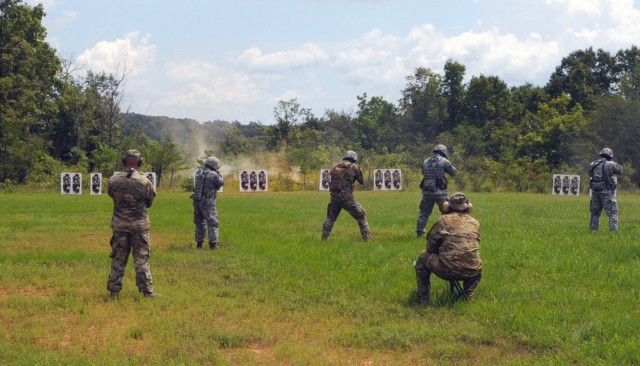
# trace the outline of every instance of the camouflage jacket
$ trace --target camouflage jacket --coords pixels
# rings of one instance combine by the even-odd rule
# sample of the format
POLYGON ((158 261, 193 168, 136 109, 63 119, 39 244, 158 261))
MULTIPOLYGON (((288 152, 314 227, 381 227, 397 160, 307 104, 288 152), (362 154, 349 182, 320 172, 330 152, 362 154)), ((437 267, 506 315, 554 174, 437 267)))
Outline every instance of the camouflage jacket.
POLYGON ((204 167, 196 173, 193 198, 195 203, 197 201, 216 198, 218 190, 224 186, 224 181, 221 175, 216 171, 207 166, 204 167))
POLYGON ((457 172, 456 168, 451 163, 448 159, 437 154, 435 154, 424 161, 422 167, 423 179, 420 185, 424 194, 425 193, 436 195, 447 195, 447 181, 445 176, 445 172, 451 176, 455 176, 457 172))
POLYGON ((441 263, 455 273, 470 271, 480 271, 483 265, 479 252, 480 234, 479 230, 480 226, 479 222, 468 214, 460 212, 453 212, 441 216, 435 221, 427 235, 427 252, 437 254, 441 263))
POLYGON ((614 175, 618 175, 623 174, 623 168, 617 163, 612 160, 608 161, 605 157, 601 157, 591 163, 588 169, 589 176, 591 177, 591 182, 604 182, 605 184, 606 190, 616 190, 616 185, 612 177, 614 175))
POLYGON ((126 170, 115 174, 110 179, 107 187, 109 196, 113 199, 114 204, 114 208, 111 227, 114 231, 131 232, 148 231, 150 228, 150 223, 146 208, 151 207, 156 194, 153 184, 142 174, 132 169, 132 172, 126 170))
POLYGON ((336 164, 335 164, 330 173, 331 179, 329 184, 331 195, 332 197, 341 198, 346 198, 353 197, 354 182, 356 181, 362 185, 364 182, 363 174, 358 165, 347 160, 344 160, 336 164))

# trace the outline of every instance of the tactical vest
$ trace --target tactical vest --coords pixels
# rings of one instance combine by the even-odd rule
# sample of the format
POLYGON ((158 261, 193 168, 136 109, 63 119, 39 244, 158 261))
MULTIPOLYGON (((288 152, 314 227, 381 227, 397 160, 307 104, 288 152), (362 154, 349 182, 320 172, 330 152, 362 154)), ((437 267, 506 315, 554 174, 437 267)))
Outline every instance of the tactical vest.
POLYGON ((424 173, 424 177, 423 188, 428 191, 435 191, 438 189, 447 189, 447 182, 444 176, 444 166, 440 162, 440 158, 437 156, 432 156, 425 162, 424 173))
POLYGON ((200 201, 202 198, 203 182, 204 174, 203 170, 200 169, 196 172, 194 184, 193 199, 196 201, 200 201))
POLYGON ((590 183, 590 187, 592 191, 599 192, 605 190, 605 189, 614 190, 617 188, 615 182, 611 177, 611 175, 607 176, 605 169, 606 161, 602 161, 594 165, 593 165, 590 171, 591 175, 590 183), (600 169, 597 169, 599 165, 600 169))
POLYGON ((339 163, 331 170, 330 177, 329 187, 331 191, 338 191, 343 190, 344 184, 347 180, 346 176, 350 166, 353 163, 345 161, 339 163))

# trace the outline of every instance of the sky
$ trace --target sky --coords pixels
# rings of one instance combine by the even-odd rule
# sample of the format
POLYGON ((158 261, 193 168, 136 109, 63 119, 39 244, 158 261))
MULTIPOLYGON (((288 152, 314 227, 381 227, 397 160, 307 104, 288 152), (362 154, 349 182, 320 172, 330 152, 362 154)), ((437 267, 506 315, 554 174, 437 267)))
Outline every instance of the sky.
POLYGON ((381 97, 396 105, 409 76, 420 66, 442 75, 445 61, 451 59, 466 66, 466 82, 473 76, 498 76, 511 87, 528 83, 543 87, 560 61, 572 52, 590 47, 614 53, 640 43, 640 0, 341 0, 38 0, 26 0, 27 5, 43 4, 46 14, 43 23, 47 30, 47 41, 58 50, 60 56, 73 61, 83 75, 89 70, 116 74, 128 69, 124 88, 125 100, 123 109, 146 115, 193 119, 202 122, 218 120, 273 124, 277 102, 294 100, 320 118, 327 110, 356 113, 358 96, 381 97))

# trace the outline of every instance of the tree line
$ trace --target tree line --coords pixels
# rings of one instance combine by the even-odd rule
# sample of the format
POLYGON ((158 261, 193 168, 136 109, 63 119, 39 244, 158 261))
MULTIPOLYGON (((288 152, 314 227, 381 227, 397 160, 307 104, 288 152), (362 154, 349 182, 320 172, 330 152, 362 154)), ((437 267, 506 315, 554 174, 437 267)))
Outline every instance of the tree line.
POLYGON ((603 146, 611 147, 626 171, 621 184, 629 188, 639 181, 640 175, 640 49, 634 45, 615 53, 589 48, 572 52, 562 59, 544 86, 524 85, 510 87, 497 75, 466 76, 466 66, 452 59, 447 61, 441 73, 419 66, 408 76, 399 101, 392 101, 366 94, 357 96, 357 108, 353 111, 326 110, 318 116, 294 99, 279 102, 274 108, 274 120, 265 125, 259 122, 242 123, 215 120, 202 123, 193 120, 146 116, 129 112, 124 105, 124 82, 130 70, 126 64, 109 73, 88 71, 80 77, 71 60, 65 60, 45 41, 46 29, 42 26, 43 6, 27 6, 20 0, 0 0, 0 185, 53 182, 62 170, 103 172, 106 176, 118 169, 121 153, 132 146, 138 147, 146 158, 147 170, 157 172, 158 182, 171 180, 173 174, 193 165, 193 160, 206 150, 228 161, 243 159, 254 160, 265 154, 276 156, 289 167, 297 167, 304 185, 308 176, 338 160, 346 149, 357 150, 364 169, 394 167, 416 171, 437 142, 449 147, 451 161, 462 173, 455 180, 458 188, 474 190, 548 191, 551 173, 585 174, 586 167, 603 146))

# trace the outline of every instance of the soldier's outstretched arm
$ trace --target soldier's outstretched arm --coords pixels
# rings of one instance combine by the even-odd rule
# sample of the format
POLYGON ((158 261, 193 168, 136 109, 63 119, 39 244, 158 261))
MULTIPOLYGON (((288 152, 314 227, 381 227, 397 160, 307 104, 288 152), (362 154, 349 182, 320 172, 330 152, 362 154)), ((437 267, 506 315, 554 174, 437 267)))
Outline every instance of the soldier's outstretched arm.
POLYGON ((223 177, 218 173, 216 177, 215 178, 215 183, 218 188, 219 188, 223 187, 225 183, 223 177))
POLYGON ((153 185, 149 180, 149 193, 145 201, 146 205, 147 208, 151 207, 155 198, 156 194, 154 187, 153 189, 153 185))
POLYGON ((364 185, 364 181, 363 174, 359 167, 357 167, 356 170, 355 178, 358 182, 359 184, 364 185))
POLYGON ((445 167, 446 172, 451 176, 456 176, 457 172, 456 168, 449 162, 445 167))

